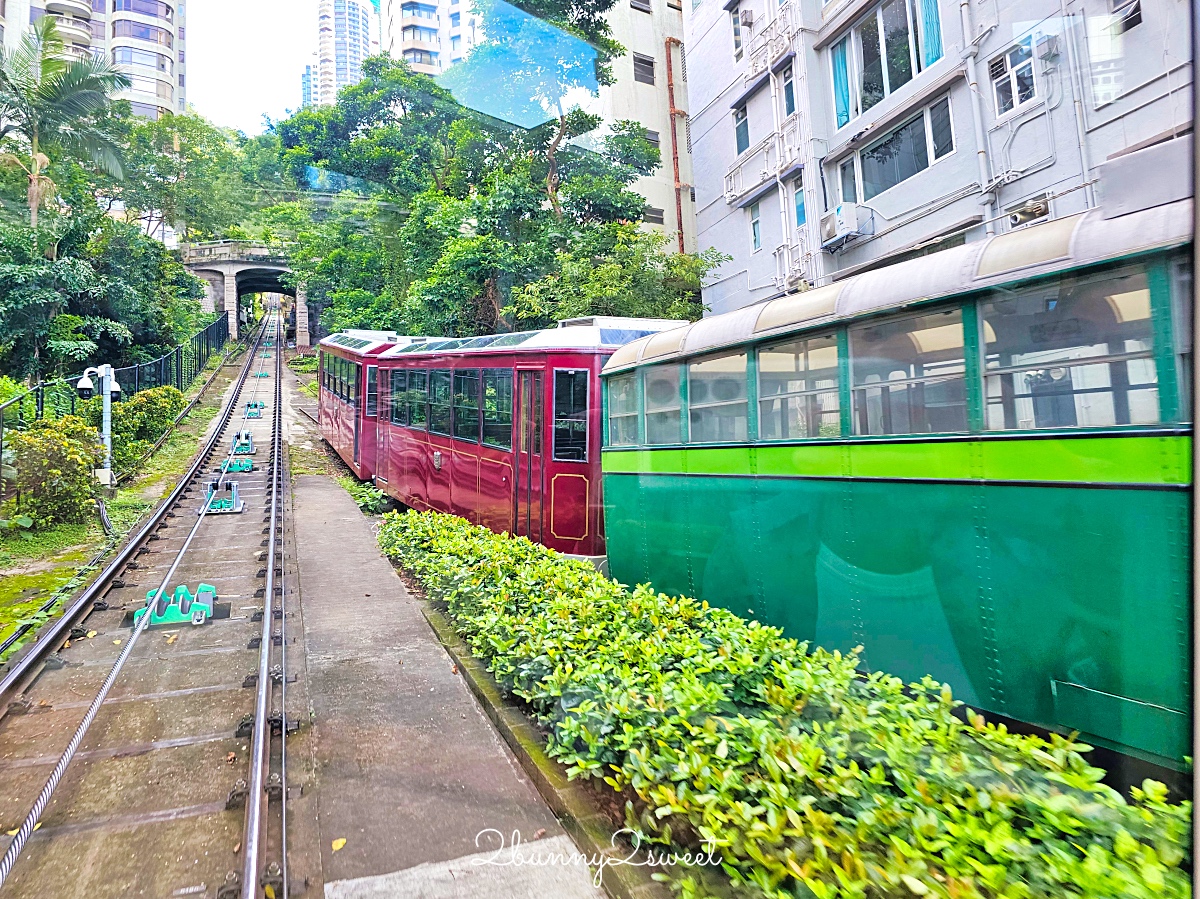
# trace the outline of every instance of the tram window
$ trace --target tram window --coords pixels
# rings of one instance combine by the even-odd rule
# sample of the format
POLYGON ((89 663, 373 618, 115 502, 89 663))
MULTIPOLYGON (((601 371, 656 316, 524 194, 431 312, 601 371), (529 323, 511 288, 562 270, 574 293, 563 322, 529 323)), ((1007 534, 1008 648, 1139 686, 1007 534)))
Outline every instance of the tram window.
POLYGON ((694 443, 745 442, 748 436, 747 372, 747 353, 737 353, 702 359, 688 364, 689 440, 694 443))
POLYGON ((411 427, 424 430, 427 426, 428 418, 428 371, 409 371, 408 376, 407 395, 406 395, 408 415, 407 424, 411 427))
POLYGON ((638 408, 636 386, 636 373, 631 373, 607 379, 608 416, 608 442, 611 446, 634 445, 638 444, 638 408))
POLYGON ((368 417, 375 417, 378 412, 378 384, 377 375, 378 371, 377 366, 366 366, 366 400, 365 415, 368 417))
POLYGON ((345 400, 346 396, 345 385, 345 360, 340 357, 334 357, 335 366, 334 370, 335 386, 335 393, 340 399, 345 400))
POLYGON ((360 394, 361 365, 358 363, 349 363, 349 394, 348 398, 352 405, 357 408, 360 394))
POLYGON ((553 459, 563 461, 587 461, 588 424, 588 400, 589 372, 585 370, 554 370, 554 404, 553 459))
POLYGON ((1145 268, 1132 266, 1097 276, 1061 277, 1040 285, 1011 291, 996 291, 980 305, 985 355, 986 427, 992 430, 1105 426, 1159 422, 1157 375, 1154 356, 1150 293, 1145 268))
POLYGON ((961 309, 955 309, 851 328, 849 332, 853 378, 854 433, 865 435, 961 432, 968 428, 965 396, 964 335, 961 309))
POLYGON ((397 425, 408 425, 407 371, 401 370, 391 370, 390 375, 390 400, 391 408, 390 421, 397 425))
POLYGON ((680 366, 673 364, 664 364, 645 369, 644 375, 646 438, 647 444, 676 444, 681 442, 680 366))
POLYGON ((447 370, 434 370, 429 373, 429 432, 451 436, 452 403, 452 385, 451 372, 447 370))
POLYGON ((326 355, 323 351, 319 353, 318 377, 318 381, 320 388, 327 389, 326 370, 326 355))
POLYGON ((759 387, 759 437, 764 440, 777 440, 841 436, 837 339, 832 335, 794 340, 759 349, 757 354, 759 387))
POLYGON ((513 391, 513 371, 506 369, 485 369, 482 373, 482 392, 483 441, 485 445, 507 450, 512 449, 513 391))
POLYGON ((460 439, 478 443, 480 426, 480 408, 479 393, 480 373, 478 369, 454 371, 454 393, 453 397, 454 417, 453 423, 454 437, 460 439))

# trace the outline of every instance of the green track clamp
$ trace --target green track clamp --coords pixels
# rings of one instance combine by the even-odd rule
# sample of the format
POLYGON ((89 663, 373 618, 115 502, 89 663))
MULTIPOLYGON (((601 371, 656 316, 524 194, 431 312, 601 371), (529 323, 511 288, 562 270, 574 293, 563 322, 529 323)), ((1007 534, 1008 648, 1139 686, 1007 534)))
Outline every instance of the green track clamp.
POLYGON ((251 432, 248 430, 243 430, 235 433, 232 443, 233 455, 254 455, 256 450, 251 432))
POLYGON ((270 377, 272 373, 265 371, 254 372, 253 377, 262 378, 270 377))
POLYGON ((262 401, 253 401, 246 404, 245 418, 250 419, 262 419, 266 404, 262 401))
POLYGON ((243 512, 246 504, 240 499, 238 483, 234 481, 226 481, 224 488, 224 494, 219 490, 219 479, 210 482, 207 487, 205 505, 197 514, 202 514, 206 509, 208 514, 237 514, 243 512))
POLYGON ((245 473, 254 471, 254 464, 252 459, 242 458, 223 461, 219 469, 220 473, 245 473))
POLYGON ((156 590, 147 591, 146 606, 134 613, 134 627, 137 627, 143 615, 149 610, 151 615, 150 626, 187 624, 200 625, 212 618, 217 595, 215 587, 201 583, 194 596, 186 585, 178 585, 172 595, 164 591, 155 603, 156 590))

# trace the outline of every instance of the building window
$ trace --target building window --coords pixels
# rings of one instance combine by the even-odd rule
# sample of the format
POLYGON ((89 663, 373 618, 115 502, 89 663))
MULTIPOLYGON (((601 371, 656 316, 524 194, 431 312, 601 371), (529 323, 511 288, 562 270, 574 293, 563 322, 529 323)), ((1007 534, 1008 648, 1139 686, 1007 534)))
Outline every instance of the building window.
POLYGON ((765 440, 780 440, 839 436, 841 432, 837 340, 835 334, 798 339, 759 349, 757 355, 759 387, 759 438, 765 440))
POLYGON ((455 370, 454 375, 454 418, 453 425, 455 437, 459 439, 479 443, 480 419, 479 390, 480 371, 476 369, 469 370, 455 370))
POLYGON ((748 439, 747 368, 747 353, 738 353, 713 357, 689 363, 687 367, 688 377, 689 443, 719 443, 744 442, 748 439))
POLYGON ((757 251, 761 249, 761 233, 760 210, 760 204, 756 202, 749 207, 750 228, 752 247, 752 251, 757 251))
POLYGON ((554 370, 554 400, 553 459, 560 461, 585 462, 588 456, 588 398, 589 372, 585 370, 554 370))
POLYGON ((512 448, 513 395, 513 371, 506 369, 484 369, 482 375, 482 385, 483 445, 508 450, 512 448))
POLYGON ((435 19, 437 12, 437 6, 413 2, 403 3, 401 9, 402 13, 402 17, 416 17, 428 19, 435 19))
MULTIPOLYGON (((948 155, 954 148, 953 134, 948 97, 943 97, 910 120, 889 132, 860 151, 857 156, 862 198, 867 201, 926 169, 931 163, 948 155)), ((843 202, 856 202, 860 192, 855 181, 855 156, 840 165, 843 202)))
POLYGON ((749 136, 747 112, 745 106, 734 110, 733 117, 735 128, 735 134, 736 150, 738 155, 744 153, 749 147, 749 136))
POLYGON ((680 365, 666 364, 647 368, 644 373, 646 438, 647 444, 677 444, 682 442, 682 406, 680 394, 680 365))
POLYGON ((1145 270, 1140 266, 1089 277, 1064 277, 1033 287, 1000 293, 979 305, 984 345, 986 428, 993 430, 1156 424, 1160 419, 1149 284, 1145 270))
POLYGON ((967 430, 965 387, 964 334, 961 309, 912 316, 879 324, 867 324, 849 328, 853 389, 854 434, 862 435, 954 433, 967 430))
POLYGON ((613 446, 626 445, 636 445, 638 441, 638 406, 636 386, 637 376, 635 372, 607 379, 608 421, 608 443, 613 446))
POLYGON ((633 61, 634 81, 651 85, 655 84, 654 69, 655 63, 654 58, 635 53, 633 55, 633 61))
POLYGON ((665 221, 665 210, 661 208, 651 207, 647 207, 643 215, 643 221, 649 224, 663 225, 665 221))
POLYGON ((162 19, 169 22, 173 20, 173 11, 169 5, 158 0, 113 0, 113 12, 132 12, 162 19))
POLYGON ((901 87, 943 55, 938 0, 887 0, 874 9, 844 38, 832 46, 830 55, 837 127, 841 127, 901 87))
POLYGON ((1036 82, 1033 63, 1032 34, 1004 54, 992 61, 989 66, 998 116, 1001 116, 1035 99, 1036 95, 1036 82))
POLYGON ((429 373, 429 432, 447 436, 451 436, 452 406, 453 395, 452 386, 452 373, 448 370, 434 370, 429 373))
POLYGON ((740 60, 743 54, 742 37, 740 19, 740 9, 736 5, 730 12, 731 19, 734 54, 735 60, 740 60))
POLYGON ((461 37, 456 35, 450 38, 450 46, 452 53, 458 53, 461 46, 461 37))
POLYGON ((438 43, 439 39, 439 33, 437 29, 428 27, 414 26, 405 26, 402 30, 402 40, 407 41, 419 41, 434 44, 438 43))
POLYGON ((432 51, 417 49, 409 49, 404 51, 403 57, 407 62, 431 66, 436 66, 438 63, 438 54, 432 51))
POLYGON ((784 71, 783 76, 783 88, 784 118, 789 117, 794 114, 796 110, 795 91, 792 66, 788 66, 784 71))
POLYGON ((1141 0, 1113 0, 1113 23, 1111 29, 1113 36, 1125 33, 1142 22, 1141 0))
POLYGON ((112 23, 112 37, 127 37, 156 43, 169 48, 173 46, 173 36, 170 31, 154 26, 123 19, 112 23))
POLYGON ((806 211, 804 197, 804 193, 803 174, 802 173, 793 181, 793 198, 795 217, 795 224, 798 229, 806 225, 806 211))
POLYGON ((659 132, 647 129, 645 135, 645 140, 657 149, 660 147, 660 136, 659 132))
POLYGON ((630 4, 631 8, 647 13, 652 13, 652 7, 648 0, 630 0, 630 4))
POLYGON ((461 12, 454 12, 450 14, 450 26, 453 28, 457 28, 460 26, 461 18, 461 12))

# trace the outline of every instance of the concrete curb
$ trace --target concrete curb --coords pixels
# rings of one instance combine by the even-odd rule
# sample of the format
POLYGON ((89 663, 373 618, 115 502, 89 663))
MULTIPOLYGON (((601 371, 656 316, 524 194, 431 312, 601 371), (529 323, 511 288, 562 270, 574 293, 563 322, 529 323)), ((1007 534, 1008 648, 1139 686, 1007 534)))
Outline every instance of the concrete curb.
MULTIPOLYGON (((498 685, 482 663, 473 657, 454 631, 448 619, 422 599, 414 597, 439 640, 457 664, 459 672, 546 802, 582 852, 589 857, 628 858, 628 851, 613 848, 615 830, 584 787, 568 779, 565 767, 547 755, 539 735, 518 707, 505 699, 498 685)), ((601 885, 611 899, 671 899, 673 893, 667 885, 651 879, 654 872, 671 873, 671 869, 625 864, 603 866, 601 885)), ((634 858, 644 859, 639 852, 634 858)))

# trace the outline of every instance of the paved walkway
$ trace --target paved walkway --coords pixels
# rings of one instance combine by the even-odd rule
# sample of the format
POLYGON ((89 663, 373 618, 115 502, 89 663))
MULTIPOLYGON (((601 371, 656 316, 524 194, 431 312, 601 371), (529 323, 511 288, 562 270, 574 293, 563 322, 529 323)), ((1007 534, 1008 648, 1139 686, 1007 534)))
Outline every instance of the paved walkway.
POLYGON ((315 772, 315 800, 326 899, 467 899, 472 896, 493 899, 601 899, 584 861, 569 858, 576 849, 482 712, 403 584, 378 550, 372 525, 342 488, 326 476, 301 475, 295 480, 293 521, 297 541, 307 688, 312 711, 315 772), (510 848, 500 853, 502 836, 509 848, 514 831, 520 834, 525 863, 513 864, 510 848))

